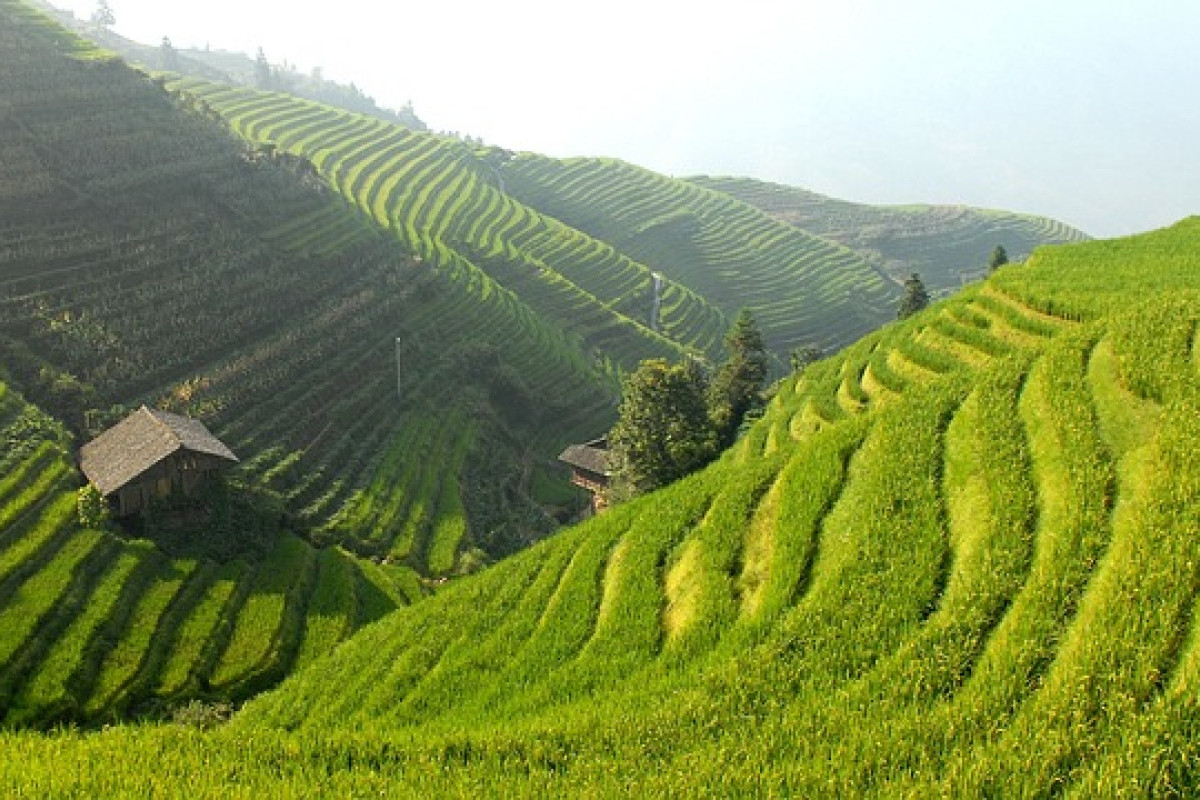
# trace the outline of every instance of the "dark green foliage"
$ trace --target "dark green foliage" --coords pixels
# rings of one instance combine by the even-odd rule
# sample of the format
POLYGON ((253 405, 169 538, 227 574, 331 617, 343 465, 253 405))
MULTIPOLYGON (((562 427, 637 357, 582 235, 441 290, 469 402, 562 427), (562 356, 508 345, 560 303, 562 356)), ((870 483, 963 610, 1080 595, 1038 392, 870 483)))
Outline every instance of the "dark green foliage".
POLYGON ((768 373, 768 354, 762 334, 750 309, 742 309, 724 340, 729 357, 716 371, 709 389, 709 412, 717 433, 719 446, 723 448, 732 444, 743 421, 762 406, 762 392, 768 373))
POLYGON ((789 363, 790 367, 793 372, 801 372, 809 365, 821 359, 825 356, 819 347, 808 345, 793 350, 789 356, 789 363))
POLYGON ((919 275, 913 272, 903 285, 905 293, 901 300, 897 313, 897 319, 903 319, 909 317, 925 308, 929 304, 930 297, 919 275))
POLYGON ((691 360, 671 366, 663 359, 644 361, 625 381, 618 421, 609 433, 610 461, 614 473, 612 491, 614 499, 623 499, 645 493, 666 485, 704 465, 716 454, 717 436, 709 417, 706 401, 707 387, 701 367, 691 360))
POLYGON ((223 563, 238 558, 257 560, 269 552, 282 531, 281 524, 285 519, 282 500, 270 491, 217 477, 207 482, 195 496, 172 495, 154 500, 146 512, 128 524, 132 533, 150 539, 173 557, 211 559, 223 563))
POLYGON ((1003 245, 997 245, 991 254, 989 261, 989 272, 993 272, 1002 266, 1009 263, 1008 255, 1003 245))

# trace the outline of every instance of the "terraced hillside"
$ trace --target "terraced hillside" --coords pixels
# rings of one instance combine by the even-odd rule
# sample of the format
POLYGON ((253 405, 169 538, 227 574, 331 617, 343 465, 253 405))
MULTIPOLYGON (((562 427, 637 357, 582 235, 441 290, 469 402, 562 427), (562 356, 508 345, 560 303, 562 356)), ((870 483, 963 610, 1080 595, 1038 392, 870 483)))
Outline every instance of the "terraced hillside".
POLYGON ((730 317, 741 307, 753 308, 770 345, 779 356, 801 343, 840 347, 894 316, 898 288, 857 254, 830 241, 808 235, 730 197, 610 160, 559 160, 467 145, 456 139, 415 132, 281 95, 216 84, 196 77, 176 77, 166 84, 188 103, 220 117, 250 143, 303 160, 323 180, 378 225, 389 230, 427 262, 458 280, 470 280, 478 269, 531 304, 538 313, 580 336, 586 347, 599 348, 627 369, 665 341, 715 357, 730 317))
POLYGON ((502 165, 508 157, 499 150, 479 150, 453 138, 427 134, 285 95, 211 83, 195 78, 182 78, 166 84, 187 103, 219 117, 254 146, 296 157, 378 227, 389 231, 422 260, 454 282, 491 288, 494 284, 521 298, 539 315, 577 336, 586 351, 598 353, 624 369, 632 369, 640 360, 665 353, 679 354, 681 345, 714 354, 725 327, 724 317, 699 296, 679 288, 659 313, 657 331, 650 328, 654 280, 650 270, 607 245, 515 201, 503 188, 502 165))
POLYGON ((94 735, 4 735, 0 785, 9 790, 136 791, 146 779, 144 751, 164 752, 154 783, 214 796, 220 792, 571 795, 1191 796, 1200 786, 1196 696, 1200 650, 1195 613, 1200 575, 1200 472, 1194 457, 1200 429, 1200 217, 1161 232, 1126 240, 1051 248, 782 382, 767 414, 735 448, 702 473, 571 529, 383 621, 247 706, 229 726, 209 734, 175 726, 118 728, 94 735))
POLYGON ((671 343, 648 332, 622 338, 633 325, 599 323, 587 343, 545 319, 527 301, 467 264, 454 273, 434 271, 345 205, 296 161, 250 153, 222 125, 177 107, 161 87, 13 0, 0 3, 4 80, 0 90, 0 345, 10 380, 84 440, 143 402, 198 416, 239 454, 252 481, 283 496, 288 511, 316 542, 340 541, 362 554, 402 560, 424 574, 447 574, 471 551, 471 561, 510 552, 554 525, 535 501, 559 502, 552 491, 534 499, 535 487, 551 484, 552 460, 564 443, 600 430, 611 420, 615 380, 604 343, 632 341, 629 357, 676 352, 671 343))
MULTIPOLYGON (((337 547, 318 551, 293 534, 238 530, 232 536, 258 539, 267 547, 264 555, 218 562, 203 556, 170 557, 148 540, 128 541, 105 529, 81 528, 76 511, 78 474, 70 458, 67 432, 5 384, 0 382, 0 614, 0 716, 6 726, 41 725, 58 721, 94 722, 176 705, 196 696, 239 700, 276 682, 289 671, 322 656, 357 629, 422 594, 413 573, 402 584, 400 572, 356 560, 337 547)), ((211 525, 261 526, 263 516, 234 510, 211 525)))
POLYGON ((1040 245, 1087 240, 1086 234, 1060 222, 1037 216, 956 206, 877 206, 847 202, 797 188, 745 178, 727 177, 698 177, 689 179, 693 184, 725 193, 816 236, 827 238, 854 250, 898 282, 916 271, 933 292, 954 291, 967 282, 984 277, 992 249, 1001 244, 1013 261, 1020 261, 1040 245))
MULTIPOLYGON (((859 255, 833 242, 790 227, 733 198, 611 159, 553 159, 525 153, 504 165, 505 186, 514 197, 603 241, 665 276, 668 281, 692 288, 731 317, 743 306, 753 309, 770 347, 781 356, 797 346, 814 345, 833 351, 893 318, 898 289, 859 255)), ((679 301, 666 291, 663 306, 667 316, 679 301)))

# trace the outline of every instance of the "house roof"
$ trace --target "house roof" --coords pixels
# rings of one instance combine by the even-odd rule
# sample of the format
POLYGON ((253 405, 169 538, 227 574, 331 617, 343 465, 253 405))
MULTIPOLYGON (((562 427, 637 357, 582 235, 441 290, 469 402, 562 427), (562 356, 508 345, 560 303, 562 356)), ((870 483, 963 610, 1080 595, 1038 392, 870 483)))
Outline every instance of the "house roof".
POLYGON ((600 438, 587 443, 570 445, 559 455, 558 460, 563 462, 573 467, 580 468, 599 475, 610 476, 611 472, 609 464, 609 452, 606 438, 600 438))
POLYGON ((143 406, 125 419, 84 446, 80 451, 81 467, 88 479, 106 496, 119 489, 164 459, 178 451, 183 450, 209 455, 237 463, 237 457, 198 420, 143 406))

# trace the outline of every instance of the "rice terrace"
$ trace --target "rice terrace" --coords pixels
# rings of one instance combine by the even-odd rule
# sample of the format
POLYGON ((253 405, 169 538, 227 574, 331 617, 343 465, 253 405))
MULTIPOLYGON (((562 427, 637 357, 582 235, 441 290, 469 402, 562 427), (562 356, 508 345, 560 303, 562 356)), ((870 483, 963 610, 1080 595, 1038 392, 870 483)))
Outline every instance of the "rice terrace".
POLYGON ((875 205, 736 174, 677 177, 615 157, 545 155, 429 128, 411 108, 385 110, 361 90, 260 57, 126 39, 105 1, 88 20, 35 0, 0 0, 0 795, 7 797, 1191 797, 1200 788, 1200 216, 1124 237, 1097 238, 1052 217, 955 205, 875 205), (651 422, 690 398, 700 433, 651 422), (640 446, 683 467, 650 487, 640 446))

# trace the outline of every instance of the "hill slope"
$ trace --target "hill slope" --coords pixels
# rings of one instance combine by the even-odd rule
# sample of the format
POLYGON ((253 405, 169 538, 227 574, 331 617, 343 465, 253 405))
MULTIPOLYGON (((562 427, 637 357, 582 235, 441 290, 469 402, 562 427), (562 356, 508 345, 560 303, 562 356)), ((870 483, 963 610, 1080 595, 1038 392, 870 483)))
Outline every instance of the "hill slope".
POLYGON ((606 242, 669 279, 694 289, 732 318, 741 306, 753 309, 769 346, 780 356, 805 343, 835 350, 893 318, 898 290, 858 255, 831 242, 780 223, 743 202, 618 161, 602 159, 557 160, 525 154, 508 163, 503 173, 507 189, 524 202, 606 242))
POLYGON ((76 514, 78 476, 67 450, 69 438, 59 425, 0 382, 0 584, 0 715, 6 725, 104 721, 179 703, 194 697, 242 699, 274 683, 290 670, 325 653, 353 631, 422 594, 415 580, 408 580, 408 597, 401 595, 395 577, 334 547, 318 552, 293 534, 281 532, 263 508, 249 507, 241 491, 233 488, 206 527, 204 547, 171 557, 152 541, 120 538, 109 528, 82 528, 76 514), (231 544, 232 554, 213 553, 218 535, 231 544))
MULTIPOLYGON (((252 480, 284 496, 288 510, 321 541, 341 541, 361 553, 404 560, 424 573, 448 574, 468 549, 502 555, 553 527, 531 497, 563 443, 602 429, 611 418, 616 379, 597 355, 477 270, 461 281, 430 270, 289 162, 255 159, 219 124, 176 107, 158 85, 16 2, 0 3, 6 77, 0 102, 0 338, 9 377, 31 399, 82 437, 91 436, 143 401, 200 417, 239 454, 252 480)), ((671 343, 650 336, 641 354, 670 355, 671 343)))
POLYGON ((1038 245, 1086 240, 1086 234, 1053 220, 1028 215, 955 206, 875 206, 842 201, 802 189, 743 178, 696 177, 688 180, 698 185, 731 195, 807 232, 836 241, 858 253, 895 280, 900 281, 917 271, 932 292, 956 291, 963 283, 984 277, 991 251, 1002 244, 1012 261, 1021 261, 1038 245))
POLYGON ((1199 438, 1200 217, 1143 238, 1043 249, 1030 259, 783 382, 766 416, 741 443, 706 471, 549 540, 363 631, 341 649, 250 704, 229 727, 208 735, 178 727, 122 728, 91 736, 4 736, 3 745, 22 765, 0 770, 4 787, 127 790, 144 785, 144 750, 172 753, 155 780, 208 795, 239 786, 243 791, 558 794, 1017 795, 1191 794, 1198 788, 1195 695, 1200 653, 1194 614, 1200 580, 1200 471, 1193 456, 1199 438), (224 772, 202 770, 219 758, 224 772))

